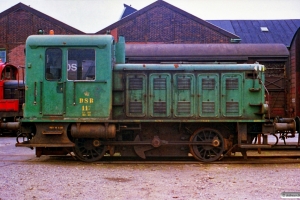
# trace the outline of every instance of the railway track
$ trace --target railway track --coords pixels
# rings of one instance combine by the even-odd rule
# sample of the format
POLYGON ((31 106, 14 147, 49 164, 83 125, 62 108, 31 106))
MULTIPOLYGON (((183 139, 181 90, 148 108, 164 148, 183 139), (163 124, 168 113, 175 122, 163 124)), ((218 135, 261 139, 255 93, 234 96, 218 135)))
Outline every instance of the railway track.
POLYGON ((248 156, 246 160, 242 156, 238 156, 224 157, 218 161, 212 162, 201 162, 197 160, 196 161, 193 157, 183 158, 172 158, 168 157, 150 158, 143 160, 135 158, 110 157, 105 157, 101 160, 94 163, 105 164, 218 164, 273 164, 279 164, 296 163, 300 163, 300 154, 297 155, 295 154, 291 155, 270 155, 252 156, 248 156))
MULTIPOLYGON (((196 160, 192 157, 182 157, 178 158, 172 157, 158 157, 154 158, 148 157, 145 160, 138 157, 104 156, 101 160, 93 163, 100 164, 217 164, 215 165, 222 164, 277 164, 296 163, 300 163, 300 149, 271 149, 267 150, 263 150, 259 154, 257 150, 251 150, 247 151, 247 159, 244 159, 241 153, 232 154, 232 156, 225 156, 220 160, 213 162, 206 163, 196 160)), ((82 161, 76 160, 76 158, 69 155, 65 156, 42 156, 38 158, 35 156, 35 152, 28 148, 23 149, 19 149, 15 147, 15 138, 7 137, 3 137, 0 143, 0 167, 6 164, 11 163, 33 164, 42 163, 63 162, 70 163, 79 162, 83 163, 82 161)))
MULTIPOLYGON (((102 160, 95 162, 89 163, 92 164, 153 164, 204 164, 202 165, 211 164, 215 165, 224 164, 279 164, 300 163, 300 153, 297 154, 285 155, 250 155, 245 159, 241 156, 224 157, 220 160, 213 162, 201 162, 191 157, 178 158, 162 157, 142 159, 135 157, 105 156, 102 160)), ((76 159, 76 158, 69 155, 63 156, 42 156, 39 158, 33 156, 11 155, 0 155, 0 166, 3 166, 4 163, 8 164, 11 163, 20 163, 24 164, 41 163, 45 164, 46 163, 60 162, 69 163, 79 162, 82 164, 83 162, 76 159)))

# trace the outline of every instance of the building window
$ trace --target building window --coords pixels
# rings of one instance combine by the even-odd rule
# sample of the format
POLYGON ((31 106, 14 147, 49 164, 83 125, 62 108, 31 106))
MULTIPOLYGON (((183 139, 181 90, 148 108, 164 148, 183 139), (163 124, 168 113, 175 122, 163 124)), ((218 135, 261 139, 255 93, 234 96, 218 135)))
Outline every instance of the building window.
POLYGON ((1 58, 0 62, 1 62, 5 63, 6 61, 6 50, 2 49, 0 49, 0 60, 1 58))
POLYGON ((268 32, 269 31, 267 27, 260 27, 261 31, 264 32, 268 32))

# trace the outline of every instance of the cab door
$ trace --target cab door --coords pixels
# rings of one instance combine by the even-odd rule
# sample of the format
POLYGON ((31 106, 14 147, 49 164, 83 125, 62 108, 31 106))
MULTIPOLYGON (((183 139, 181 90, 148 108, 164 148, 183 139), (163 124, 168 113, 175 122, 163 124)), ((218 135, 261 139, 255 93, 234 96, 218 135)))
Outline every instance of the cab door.
POLYGON ((101 62, 96 66, 96 50, 93 48, 69 48, 67 51, 67 68, 66 97, 66 117, 96 118, 108 118, 111 110, 111 71, 106 70, 107 64, 102 62, 106 59, 102 59, 100 52, 98 57, 99 57, 101 62), (100 70, 96 70, 97 67, 100 70))
POLYGON ((64 114, 64 103, 65 83, 62 74, 62 50, 59 48, 46 48, 45 65, 45 81, 41 82, 41 91, 40 91, 42 98, 41 109, 41 113, 45 116, 59 116, 64 114))

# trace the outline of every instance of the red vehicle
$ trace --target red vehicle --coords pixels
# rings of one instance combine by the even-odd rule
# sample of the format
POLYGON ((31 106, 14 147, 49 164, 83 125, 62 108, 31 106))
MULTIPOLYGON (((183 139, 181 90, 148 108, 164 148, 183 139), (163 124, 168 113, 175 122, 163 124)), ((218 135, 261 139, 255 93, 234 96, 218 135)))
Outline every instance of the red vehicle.
POLYGON ((2 63, 0 60, 0 134, 3 135, 9 133, 17 133, 19 126, 18 120, 22 117, 22 105, 24 102, 24 79, 20 80, 18 71, 17 67, 8 63, 2 63))

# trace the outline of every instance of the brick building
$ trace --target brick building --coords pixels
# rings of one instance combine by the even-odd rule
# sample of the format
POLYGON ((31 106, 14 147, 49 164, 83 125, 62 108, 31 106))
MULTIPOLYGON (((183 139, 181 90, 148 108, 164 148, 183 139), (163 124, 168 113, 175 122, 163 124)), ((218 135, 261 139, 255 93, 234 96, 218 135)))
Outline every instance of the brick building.
POLYGON ((24 50, 25 46, 25 42, 28 36, 38 33, 38 30, 42 30, 48 33, 50 30, 54 30, 55 34, 84 34, 84 33, 55 19, 21 3, 19 3, 14 6, 6 10, 0 14, 0 59, 4 62, 6 61, 16 66, 24 66, 25 61, 24 50))
POLYGON ((116 39, 118 35, 124 35, 127 43, 172 43, 176 44, 185 43, 226 43, 237 42, 240 40, 239 36, 235 35, 208 22, 192 15, 176 7, 161 0, 155 2, 140 10, 131 9, 133 13, 126 16, 122 15, 124 18, 109 26, 95 33, 98 34, 106 34, 108 30, 116 39))
POLYGON ((115 36, 121 35, 125 37, 127 43, 156 43, 179 44, 184 43, 188 44, 227 43, 248 43, 246 44, 277 43, 283 44, 288 48, 295 33, 300 26, 300 19, 282 20, 203 20, 161 0, 158 0, 140 10, 137 10, 128 5, 124 4, 125 9, 120 20, 95 33, 98 34, 105 34, 108 32, 115 36))
MULTIPOLYGON (((300 26, 300 19, 288 20, 211 20, 205 21, 161 0, 158 0, 153 3, 140 10, 133 9, 129 6, 125 5, 125 13, 119 21, 97 32, 96 34, 104 34, 109 32, 116 37, 120 35, 125 36, 126 44, 126 57, 129 62, 150 62, 155 63, 176 61, 177 62, 222 62, 253 63, 257 61, 267 67, 266 76, 266 86, 270 94, 269 99, 273 116, 293 116, 295 113, 293 104, 287 105, 285 102, 294 100, 287 96, 287 91, 291 91, 290 84, 292 80, 289 77, 291 72, 289 55, 299 54, 299 50, 289 48, 291 41, 296 31, 300 26)), ((300 68, 299 64, 296 68, 300 68)))

